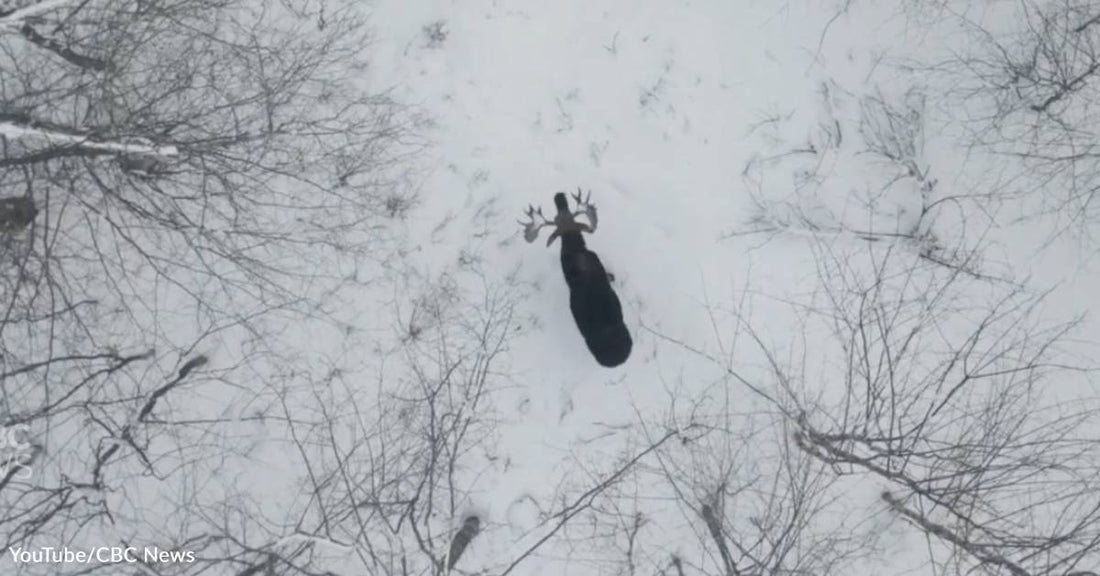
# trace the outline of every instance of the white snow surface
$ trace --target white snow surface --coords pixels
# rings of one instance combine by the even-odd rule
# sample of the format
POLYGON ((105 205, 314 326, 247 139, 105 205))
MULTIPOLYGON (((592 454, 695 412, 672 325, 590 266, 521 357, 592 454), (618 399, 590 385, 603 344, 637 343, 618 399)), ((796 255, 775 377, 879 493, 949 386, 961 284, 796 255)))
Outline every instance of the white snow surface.
MULTIPOLYGON (((816 280, 810 241, 796 235, 723 237, 746 223, 752 207, 743 173, 750 159, 775 156, 813 142, 835 117, 844 123, 846 142, 827 159, 817 197, 842 203, 849 192, 877 187, 896 175, 862 154, 853 124, 858 97, 878 91, 902 95, 912 80, 882 61, 929 54, 940 47, 923 32, 910 30, 896 7, 856 4, 839 14, 837 2, 704 1, 429 1, 379 0, 370 10, 376 32, 371 85, 393 86, 399 99, 421 106, 435 121, 422 189, 425 202, 409 224, 427 265, 444 266, 471 237, 460 225, 440 234, 429 233, 445 216, 490 206, 490 235, 479 244, 485 259, 502 272, 521 262, 522 276, 539 286, 523 309, 540 320, 540 329, 511 346, 512 387, 493 398, 502 418, 499 451, 510 465, 480 474, 471 507, 484 511, 483 530, 460 564, 467 573, 498 572, 548 530, 532 501, 548 502, 563 485, 582 487, 644 447, 637 425, 677 410, 676 398, 699 393, 723 379, 722 367, 667 340, 675 339, 725 361, 736 361, 743 374, 761 373, 763 359, 744 341, 733 342, 733 309, 747 314, 768 344, 784 347, 803 337, 786 301, 810 293, 816 280), (572 321, 555 248, 523 242, 516 220, 529 203, 551 210, 553 192, 589 188, 600 211, 600 228, 588 241, 614 275, 634 342, 633 356, 621 367, 606 370, 592 361, 572 321), (446 38, 433 47, 423 29, 440 21, 446 38)), ((1097 278, 1095 265, 1068 247, 1038 253, 1043 232, 1002 234, 993 229, 990 268, 1059 289, 1045 310, 1055 320, 1088 311, 1097 278)), ((513 574, 610 574, 619 569, 552 542, 513 574)), ((685 541, 704 537, 672 500, 655 497, 640 506, 648 516, 667 519, 665 549, 646 554, 692 553, 685 541)), ((960 185, 971 167, 966 158, 930 126, 924 157, 943 186, 960 185)), ((921 545, 896 527, 894 566, 868 566, 865 574, 900 573, 921 545)), ((767 173, 763 191, 781 197, 790 193, 798 158, 767 173)), ((876 486, 862 486, 849 493, 853 506, 883 516, 876 486)), ((721 392, 748 412, 759 398, 735 381, 721 392)))

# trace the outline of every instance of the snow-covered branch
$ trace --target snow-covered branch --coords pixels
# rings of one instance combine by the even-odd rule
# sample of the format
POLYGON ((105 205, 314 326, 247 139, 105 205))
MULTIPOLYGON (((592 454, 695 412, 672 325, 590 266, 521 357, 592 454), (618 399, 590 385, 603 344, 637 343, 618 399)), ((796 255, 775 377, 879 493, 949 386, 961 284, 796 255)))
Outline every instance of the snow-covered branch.
POLYGON ((0 27, 5 27, 14 29, 18 29, 24 25, 27 20, 36 16, 47 13, 51 11, 73 3, 73 0, 45 0, 35 4, 14 10, 0 16, 0 27))
POLYGON ((0 136, 12 139, 41 139, 48 143, 108 153, 150 155, 165 157, 172 157, 178 155, 178 149, 174 146, 159 146, 148 144, 113 142, 106 142, 91 140, 89 135, 70 134, 21 125, 9 121, 0 123, 0 136))

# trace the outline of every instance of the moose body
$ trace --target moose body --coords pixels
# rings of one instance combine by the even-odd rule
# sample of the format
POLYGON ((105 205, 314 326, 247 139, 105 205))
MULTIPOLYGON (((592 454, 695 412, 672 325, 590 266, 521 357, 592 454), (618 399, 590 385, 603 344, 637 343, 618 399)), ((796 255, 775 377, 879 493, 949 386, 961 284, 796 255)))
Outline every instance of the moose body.
POLYGON ((551 225, 556 227, 547 242, 548 247, 557 237, 561 239, 560 259, 563 273, 570 292, 570 308, 576 324, 584 339, 588 348, 600 365, 607 367, 617 366, 626 361, 632 351, 632 339, 623 321, 621 304, 611 285, 612 276, 606 271, 597 254, 587 248, 582 232, 593 233, 598 223, 595 208, 587 200, 582 201, 579 193, 574 196, 580 209, 575 213, 570 211, 565 193, 558 192, 554 199, 558 214, 552 222, 543 218, 542 224, 534 224, 534 215, 542 213, 531 207, 528 212, 531 222, 525 224, 525 238, 532 243, 541 227, 551 225), (574 217, 584 213, 591 224, 578 223, 574 217))

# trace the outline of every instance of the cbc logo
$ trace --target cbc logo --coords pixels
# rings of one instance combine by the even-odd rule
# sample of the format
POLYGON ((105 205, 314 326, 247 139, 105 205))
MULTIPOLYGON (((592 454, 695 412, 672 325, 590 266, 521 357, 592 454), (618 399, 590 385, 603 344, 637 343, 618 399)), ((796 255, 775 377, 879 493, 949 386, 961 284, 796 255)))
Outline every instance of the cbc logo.
POLYGON ((132 547, 121 548, 119 547, 111 547, 107 548, 97 548, 94 553, 96 560, 101 563, 134 563, 138 561, 138 557, 136 549, 132 547))

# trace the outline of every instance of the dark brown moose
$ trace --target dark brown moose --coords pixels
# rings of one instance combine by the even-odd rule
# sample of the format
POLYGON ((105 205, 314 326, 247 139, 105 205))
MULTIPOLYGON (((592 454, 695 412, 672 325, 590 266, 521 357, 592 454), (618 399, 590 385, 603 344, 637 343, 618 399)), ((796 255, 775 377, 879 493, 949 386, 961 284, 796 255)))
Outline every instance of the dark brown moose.
POLYGON ((632 339, 623 321, 621 304, 611 285, 614 277, 606 271, 597 254, 587 248, 582 232, 592 234, 597 228, 597 208, 589 202, 591 192, 583 199, 579 189, 573 197, 577 205, 575 213, 570 211, 566 195, 559 191, 554 197, 557 214, 553 221, 545 219, 540 208, 529 206, 527 212, 528 222, 520 222, 524 227, 524 237, 529 244, 536 239, 541 228, 549 226, 555 227, 547 242, 547 247, 557 238, 561 239, 560 259, 563 273, 570 292, 570 306, 575 322, 585 341, 588 348, 599 364, 606 367, 615 367, 625 362, 631 353, 632 339), (588 224, 575 220, 582 214, 588 218, 588 224), (536 216, 542 221, 536 223, 536 216))

